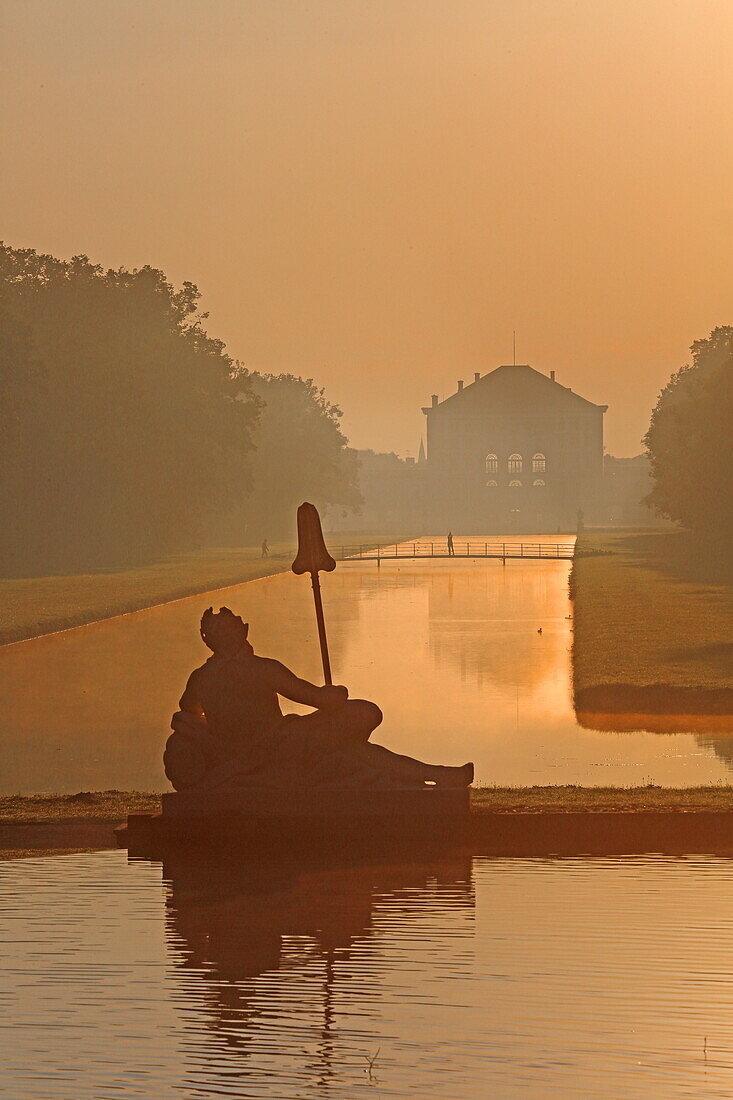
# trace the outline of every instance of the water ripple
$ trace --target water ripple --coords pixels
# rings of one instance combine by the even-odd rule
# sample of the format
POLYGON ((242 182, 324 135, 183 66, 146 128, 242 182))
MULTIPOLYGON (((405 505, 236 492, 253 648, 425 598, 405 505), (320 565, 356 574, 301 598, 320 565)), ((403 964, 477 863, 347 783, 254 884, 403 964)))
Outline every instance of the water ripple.
POLYGON ((447 859, 419 865, 275 866, 225 864, 179 859, 165 864, 128 863, 123 853, 100 853, 1 864, 0 1095, 11 1100, 104 1100, 108 1098, 272 1098, 276 1100, 431 1097, 441 1100, 511 1098, 729 1097, 733 1088, 733 888, 729 861, 715 857, 582 859, 447 859))

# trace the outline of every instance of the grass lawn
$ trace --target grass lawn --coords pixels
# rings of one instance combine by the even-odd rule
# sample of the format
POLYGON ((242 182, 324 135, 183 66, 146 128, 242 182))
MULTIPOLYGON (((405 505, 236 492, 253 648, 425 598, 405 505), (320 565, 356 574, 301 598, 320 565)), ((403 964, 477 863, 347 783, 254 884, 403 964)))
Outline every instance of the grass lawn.
POLYGON ((576 709, 583 714, 628 714, 733 715, 733 567, 684 532, 636 532, 587 533, 580 536, 570 581, 574 607, 573 679, 576 709), (598 553, 583 556, 589 549, 598 553))
POLYGON ((476 788, 472 790, 471 806, 474 812, 536 813, 557 812, 610 812, 678 811, 683 812, 706 811, 720 811, 733 812, 733 785, 721 785, 688 788, 670 788, 654 785, 635 787, 586 787, 577 785, 518 787, 498 787, 476 788))
POLYGON ((140 792, 103 791, 99 792, 83 792, 68 796, 41 795, 0 797, 0 860, 63 854, 112 848, 114 844, 113 828, 126 820, 128 813, 157 813, 160 809, 160 795, 140 792))
MULTIPOLYGON (((60 630, 253 579, 269 576, 289 569, 295 552, 294 542, 271 544, 269 558, 263 559, 259 548, 225 549, 209 549, 170 558, 138 567, 63 576, 36 577, 0 580, 0 645, 60 630)), ((335 553, 343 546, 357 545, 361 541, 365 547, 395 541, 395 536, 325 536, 335 553)))

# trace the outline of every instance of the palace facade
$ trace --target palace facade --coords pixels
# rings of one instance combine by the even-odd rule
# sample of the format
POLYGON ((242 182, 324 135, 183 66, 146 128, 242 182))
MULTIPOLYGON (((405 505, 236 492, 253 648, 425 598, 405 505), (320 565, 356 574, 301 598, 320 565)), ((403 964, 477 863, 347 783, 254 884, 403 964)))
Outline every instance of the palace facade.
POLYGON ((469 386, 459 380, 456 393, 441 401, 433 394, 431 405, 423 409, 427 422, 427 450, 423 461, 418 463, 423 526, 430 531, 452 530, 461 533, 553 531, 575 529, 579 521, 596 522, 603 514, 603 416, 608 406, 595 404, 557 382, 553 370, 548 377, 526 364, 502 365, 485 375, 477 373, 469 386))

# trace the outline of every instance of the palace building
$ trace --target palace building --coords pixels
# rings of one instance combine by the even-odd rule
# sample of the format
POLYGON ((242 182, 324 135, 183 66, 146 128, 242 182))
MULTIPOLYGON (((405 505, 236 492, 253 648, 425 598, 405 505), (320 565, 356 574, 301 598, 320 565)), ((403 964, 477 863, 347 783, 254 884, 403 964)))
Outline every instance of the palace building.
POLYGON ((448 529, 461 533, 553 531, 575 529, 579 521, 596 519, 603 507, 603 416, 608 406, 595 404, 557 382, 553 370, 548 377, 526 364, 502 365, 485 375, 475 374, 471 385, 459 380, 456 393, 441 401, 433 394, 431 406, 422 409, 427 421, 427 449, 420 476, 425 528, 436 532, 448 529))

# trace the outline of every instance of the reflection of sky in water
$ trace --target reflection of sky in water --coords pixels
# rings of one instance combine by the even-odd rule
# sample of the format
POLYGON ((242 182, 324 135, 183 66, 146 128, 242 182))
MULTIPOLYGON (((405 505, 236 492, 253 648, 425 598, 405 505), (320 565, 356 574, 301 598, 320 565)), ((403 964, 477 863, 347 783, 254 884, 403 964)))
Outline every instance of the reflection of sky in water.
MULTIPOLYGON (((478 782, 503 784, 552 783, 625 784, 648 782, 683 785, 729 780, 731 738, 696 728, 695 734, 613 733, 581 728, 573 713, 569 684, 570 606, 567 595, 568 563, 553 561, 446 561, 343 565, 322 579, 334 678, 348 684, 352 695, 373 698, 384 709, 385 721, 374 737, 399 751, 446 763, 476 762, 478 782)), ((110 788, 164 789, 161 756, 170 718, 189 672, 207 656, 197 632, 200 613, 210 603, 227 603, 251 621, 251 638, 258 652, 280 658, 301 674, 319 680, 319 655, 309 580, 285 574, 0 649, 0 712, 2 716, 2 786, 5 792, 110 788)))
POLYGON ((447 856, 388 865, 222 865, 208 857, 200 864, 183 859, 161 865, 127 862, 124 853, 111 852, 6 863, 0 911, 2 984, 13 1015, 0 1030, 3 1094, 18 1100, 80 1100, 195 1097, 284 1100, 433 1097, 443 1100, 546 1100, 730 1097, 733 1080, 733 985, 726 979, 733 955, 731 863, 718 857, 581 859, 471 859, 447 856))

